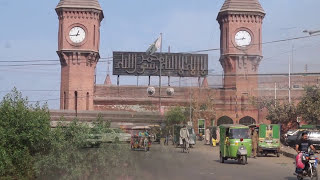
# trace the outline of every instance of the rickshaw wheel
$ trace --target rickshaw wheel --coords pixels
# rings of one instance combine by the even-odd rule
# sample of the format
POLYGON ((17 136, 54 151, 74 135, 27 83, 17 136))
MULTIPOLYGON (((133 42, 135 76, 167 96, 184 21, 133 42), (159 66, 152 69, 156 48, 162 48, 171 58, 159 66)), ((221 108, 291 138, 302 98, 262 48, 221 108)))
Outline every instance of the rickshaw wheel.
POLYGON ((276 157, 280 157, 280 155, 278 151, 276 155, 278 156, 276 157))
POLYGON ((221 151, 220 153, 220 163, 224 163, 224 159, 221 154, 221 151))
POLYGON ((242 156, 241 159, 241 164, 243 165, 247 164, 247 156, 242 156))

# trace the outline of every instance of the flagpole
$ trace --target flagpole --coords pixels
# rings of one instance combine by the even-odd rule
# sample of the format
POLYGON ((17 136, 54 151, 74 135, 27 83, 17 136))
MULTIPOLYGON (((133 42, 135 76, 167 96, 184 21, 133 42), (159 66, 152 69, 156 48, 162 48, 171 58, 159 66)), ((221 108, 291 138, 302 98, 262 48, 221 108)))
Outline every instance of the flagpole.
POLYGON ((163 37, 162 39, 163 33, 160 33, 161 43, 160 49, 160 53, 162 53, 162 43, 163 37))
MULTIPOLYGON (((159 70, 160 68, 159 81, 159 111, 161 115, 161 79, 162 73, 161 75, 162 71, 161 73, 162 69, 162 63, 160 59, 159 62, 160 67, 159 70)), ((160 53, 162 53, 162 33, 160 33, 161 44, 160 45, 160 53)))

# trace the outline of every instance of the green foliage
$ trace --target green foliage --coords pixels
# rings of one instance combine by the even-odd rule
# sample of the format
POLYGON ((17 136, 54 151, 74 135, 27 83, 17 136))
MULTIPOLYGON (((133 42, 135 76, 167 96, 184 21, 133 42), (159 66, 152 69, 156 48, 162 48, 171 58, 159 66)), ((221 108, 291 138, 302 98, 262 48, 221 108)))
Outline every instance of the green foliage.
POLYGON ((166 113, 165 117, 166 125, 169 126, 173 126, 171 125, 186 123, 186 117, 184 112, 182 108, 180 107, 175 107, 173 108, 169 111, 166 113))
POLYGON ((278 103, 275 105, 270 105, 267 107, 268 111, 268 114, 266 118, 271 121, 272 124, 277 124, 279 123, 284 124, 295 123, 297 118, 297 109, 295 105, 291 104, 284 102, 286 103, 278 103))
POLYGON ((306 121, 309 124, 317 125, 318 120, 319 122, 320 116, 320 91, 318 88, 314 87, 307 87, 305 90, 305 94, 300 102, 299 101, 298 108, 298 112, 301 116, 305 122, 306 121))
POLYGON ((59 126, 55 129, 51 131, 51 144, 49 153, 43 156, 38 156, 36 165, 38 170, 38 174, 41 179, 45 179, 59 177, 59 179, 99 179, 114 175, 114 173, 124 173, 115 171, 124 164, 129 164, 128 150, 129 149, 120 144, 103 144, 98 148, 85 148, 87 144, 86 140, 92 132, 97 133, 98 131, 103 132, 107 131, 108 125, 104 123, 99 119, 93 123, 94 127, 90 129, 87 125, 80 123, 77 119, 67 126, 59 126))
POLYGON ((274 99, 262 98, 252 98, 250 102, 260 110, 266 108, 268 111, 268 115, 267 113, 266 119, 270 120, 272 124, 283 124, 282 129, 284 130, 288 125, 293 126, 291 125, 296 125, 297 111, 297 107, 293 104, 289 104, 288 102, 284 102, 280 103, 279 101, 275 101, 274 99))
POLYGON ((90 128, 87 124, 81 123, 76 119, 68 125, 60 123, 57 128, 51 130, 50 123, 50 115, 46 105, 42 107, 38 104, 29 106, 27 98, 23 98, 21 94, 15 88, 10 94, 6 95, 0 103, 0 179, 4 179, 8 180, 15 179, 49 179, 105 179, 125 173, 131 170, 129 167, 133 167, 133 163, 129 160, 129 150, 128 145, 114 144, 104 144, 99 148, 86 148, 88 137, 93 133, 98 133, 107 132, 110 126, 110 122, 104 122, 100 114, 97 119, 90 128))
POLYGON ((307 87, 301 101, 297 105, 287 103, 287 102, 280 103, 271 99, 261 98, 252 98, 251 102, 259 109, 267 108, 268 112, 267 119, 274 123, 283 123, 281 124, 295 123, 298 116, 301 116, 303 120, 309 124, 316 125, 320 119, 320 90, 316 87, 307 87))
POLYGON ((98 116, 96 120, 95 122, 94 120, 93 124, 92 122, 93 126, 91 129, 91 133, 95 134, 102 133, 106 130, 110 128, 111 123, 109 122, 105 122, 103 119, 102 115, 100 114, 98 114, 98 116))
POLYGON ((22 95, 14 88, 12 92, 4 97, 0 104, 0 175, 1 179, 31 179, 34 175, 33 168, 34 160, 33 156, 40 152, 45 152, 48 144, 49 144, 49 139, 48 135, 50 132, 50 117, 47 106, 40 107, 39 104, 33 106, 28 104, 27 98, 22 98, 22 95))

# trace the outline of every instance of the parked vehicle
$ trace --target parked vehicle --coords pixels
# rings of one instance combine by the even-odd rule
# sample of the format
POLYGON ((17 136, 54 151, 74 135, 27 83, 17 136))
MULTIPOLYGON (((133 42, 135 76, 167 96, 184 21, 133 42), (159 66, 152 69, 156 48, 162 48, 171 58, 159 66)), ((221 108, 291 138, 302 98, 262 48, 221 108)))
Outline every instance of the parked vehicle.
POLYGON ((87 142, 87 146, 95 147, 99 147, 102 143, 108 143, 121 142, 125 142, 129 143, 131 140, 131 134, 125 132, 120 129, 115 129, 109 128, 111 129, 106 129, 106 131, 102 133, 98 134, 90 134, 86 141, 87 142))
POLYGON ((252 141, 251 141, 249 128, 248 126, 240 125, 235 125, 231 124, 233 125, 220 125, 220 163, 224 163, 224 161, 230 159, 234 159, 238 161, 240 163, 244 165, 247 164, 247 157, 251 155, 252 147, 252 141))
POLYGON ((123 142, 130 142, 131 138, 131 134, 125 132, 120 129, 110 129, 104 134, 105 138, 105 142, 111 143, 116 141, 123 142))
POLYGON ((131 150, 144 150, 145 152, 150 150, 151 146, 151 142, 149 133, 151 128, 147 126, 136 126, 132 128, 131 138, 130 147, 131 145, 131 150))
POLYGON ((281 136, 281 142, 285 145, 289 146, 288 141, 288 137, 293 135, 296 131, 299 131, 296 129, 292 130, 289 130, 285 133, 282 135, 281 136))
MULTIPOLYGON (((174 125, 173 130, 173 144, 177 147, 182 145, 182 142, 180 142, 180 129, 184 126, 182 125, 174 125)), ((189 146, 191 147, 195 145, 196 143, 196 135, 193 127, 191 126, 187 126, 187 128, 189 132, 189 146)))
POLYGON ((264 124, 260 124, 259 127, 259 136, 258 149, 258 153, 262 155, 263 153, 266 157, 270 152, 278 156, 276 157, 279 157, 280 149, 280 125, 276 124, 270 124, 268 125, 264 124))

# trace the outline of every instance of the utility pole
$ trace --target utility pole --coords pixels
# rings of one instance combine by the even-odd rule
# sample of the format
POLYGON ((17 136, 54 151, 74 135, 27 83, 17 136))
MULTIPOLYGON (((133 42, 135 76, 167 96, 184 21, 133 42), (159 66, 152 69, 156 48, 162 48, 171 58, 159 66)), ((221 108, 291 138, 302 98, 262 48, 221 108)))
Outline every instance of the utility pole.
POLYGON ((309 72, 308 71, 308 66, 309 65, 305 64, 305 73, 309 72))
POLYGON ((189 116, 190 126, 192 122, 192 115, 191 117, 192 109, 192 102, 191 89, 191 84, 190 82, 189 93, 190 104, 189 109, 189 116))
MULTIPOLYGON (((162 64, 161 60, 159 60, 159 64, 160 68, 158 69, 160 69, 159 80, 159 111, 161 114, 161 86, 162 88, 161 84, 162 70, 162 64)), ((162 37, 162 33, 160 33, 161 43, 160 49, 160 53, 162 53, 162 41, 163 41, 162 37)))
MULTIPOLYGON (((275 88, 274 86, 275 94, 275 102, 277 99, 277 83, 275 83, 275 88)), ((275 104, 276 106, 276 101, 275 104)))
POLYGON ((289 86, 288 90, 289 100, 289 104, 291 104, 291 60, 289 55, 289 80, 288 84, 289 86))
POLYGON ((163 37, 163 33, 160 33, 161 42, 160 49, 160 53, 162 53, 162 45, 163 37))
POLYGON ((161 79, 162 73, 161 75, 162 67, 162 63, 160 59, 159 62, 160 67, 159 70, 160 68, 159 82, 159 111, 161 114, 161 79))

